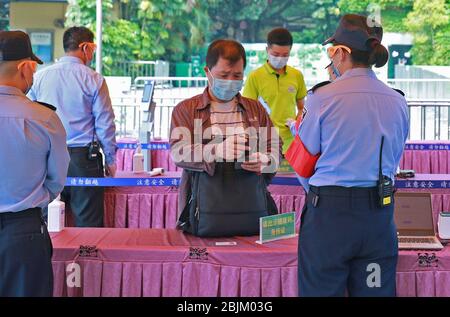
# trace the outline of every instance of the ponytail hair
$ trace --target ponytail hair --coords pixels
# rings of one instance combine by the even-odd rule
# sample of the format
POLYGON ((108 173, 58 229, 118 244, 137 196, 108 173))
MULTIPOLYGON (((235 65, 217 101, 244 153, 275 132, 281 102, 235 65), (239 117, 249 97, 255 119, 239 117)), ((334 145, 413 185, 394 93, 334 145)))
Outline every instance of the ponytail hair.
POLYGON ((353 63, 369 66, 374 66, 378 68, 383 67, 387 62, 389 58, 389 54, 386 48, 376 39, 372 39, 367 42, 368 51, 363 51, 352 48, 351 56, 353 63))
POLYGON ((368 61, 369 65, 375 65, 375 67, 379 68, 384 66, 387 62, 389 58, 389 54, 386 48, 377 40, 370 40, 372 41, 368 43, 371 49, 369 55, 368 61))

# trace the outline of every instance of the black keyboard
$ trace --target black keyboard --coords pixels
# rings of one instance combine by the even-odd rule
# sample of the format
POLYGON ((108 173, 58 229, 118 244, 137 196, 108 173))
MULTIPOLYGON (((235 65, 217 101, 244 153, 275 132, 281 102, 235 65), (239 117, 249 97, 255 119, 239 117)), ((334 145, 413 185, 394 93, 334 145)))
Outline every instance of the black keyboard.
POLYGON ((399 243, 422 243, 431 244, 435 243, 435 239, 431 238, 421 237, 413 238, 407 237, 409 238, 404 238, 400 237, 399 239, 398 237, 399 243))

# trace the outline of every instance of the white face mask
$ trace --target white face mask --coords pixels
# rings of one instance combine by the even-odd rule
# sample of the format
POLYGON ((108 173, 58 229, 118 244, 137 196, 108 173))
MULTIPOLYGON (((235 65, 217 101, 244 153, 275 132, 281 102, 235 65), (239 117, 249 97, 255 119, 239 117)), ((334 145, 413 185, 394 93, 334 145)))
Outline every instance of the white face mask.
POLYGON ((281 69, 285 67, 286 66, 289 59, 289 57, 277 57, 270 54, 268 54, 268 60, 271 66, 276 69, 281 69))

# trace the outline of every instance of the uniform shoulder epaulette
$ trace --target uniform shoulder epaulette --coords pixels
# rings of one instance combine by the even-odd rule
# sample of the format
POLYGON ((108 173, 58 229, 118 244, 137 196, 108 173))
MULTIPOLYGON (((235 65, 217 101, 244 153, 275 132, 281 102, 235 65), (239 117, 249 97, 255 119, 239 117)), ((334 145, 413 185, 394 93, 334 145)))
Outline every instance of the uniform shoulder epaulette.
POLYGON ((405 96, 405 94, 402 90, 394 88, 391 88, 396 91, 403 96, 405 96))
POLYGON ((50 104, 38 101, 34 101, 37 103, 53 111, 55 111, 58 109, 52 105, 50 105, 50 104))
POLYGON ((322 87, 331 83, 331 81, 326 81, 319 83, 312 87, 309 91, 310 92, 314 93, 318 88, 322 87))

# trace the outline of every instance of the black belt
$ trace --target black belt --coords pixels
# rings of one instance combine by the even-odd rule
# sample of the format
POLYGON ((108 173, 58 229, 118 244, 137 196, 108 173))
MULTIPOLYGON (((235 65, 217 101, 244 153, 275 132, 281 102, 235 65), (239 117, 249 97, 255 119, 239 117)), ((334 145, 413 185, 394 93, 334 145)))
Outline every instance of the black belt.
POLYGON ((369 197, 374 194, 377 195, 377 187, 352 187, 330 186, 324 186, 318 187, 314 186, 310 186, 310 191, 316 195, 344 197, 364 198, 369 197))
POLYGON ((360 199, 366 199, 373 204, 376 205, 378 195, 378 191, 377 187, 352 187, 330 186, 323 186, 319 187, 311 186, 308 195, 308 200, 312 203, 314 207, 317 207, 320 197, 335 197, 348 198, 351 200, 355 198, 360 199))
POLYGON ((37 216, 41 217, 41 208, 35 207, 37 208, 32 208, 21 211, 15 212, 8 212, 0 213, 0 220, 13 219, 17 219, 31 217, 37 216))
POLYGON ((68 147, 69 154, 70 153, 76 153, 87 152, 89 149, 89 147, 68 147))

